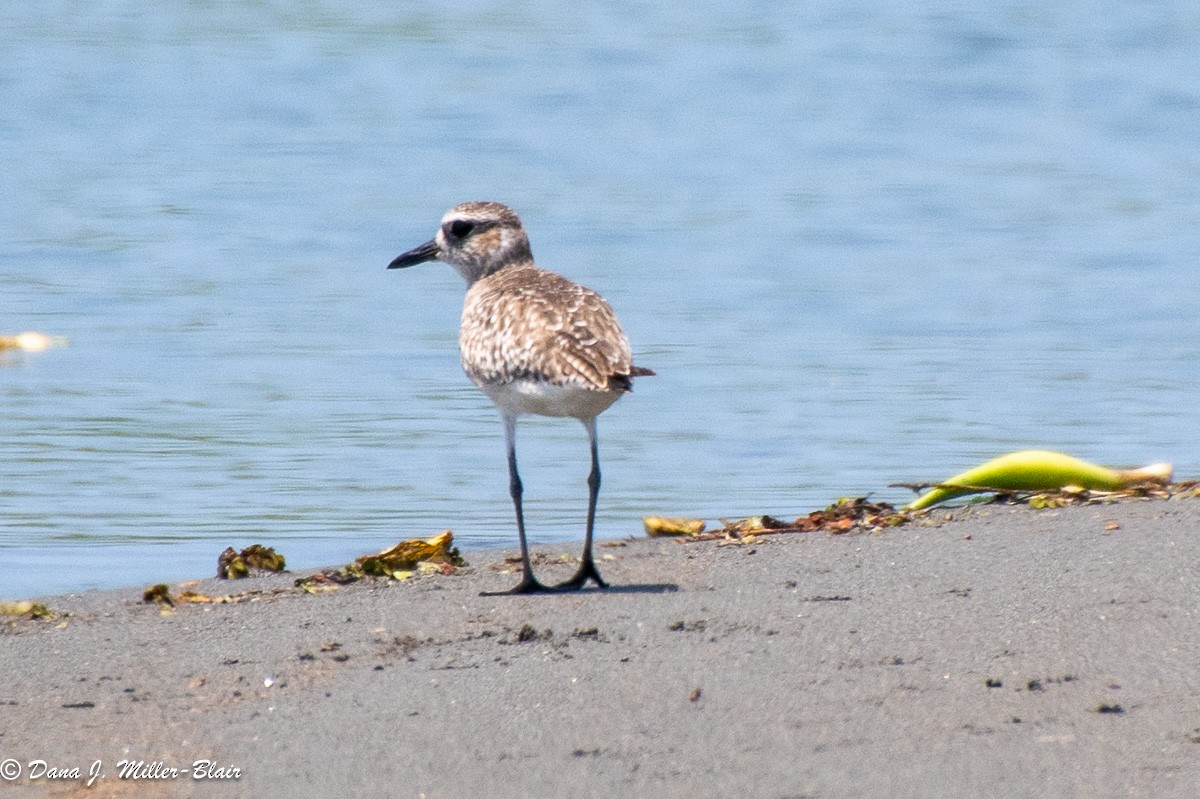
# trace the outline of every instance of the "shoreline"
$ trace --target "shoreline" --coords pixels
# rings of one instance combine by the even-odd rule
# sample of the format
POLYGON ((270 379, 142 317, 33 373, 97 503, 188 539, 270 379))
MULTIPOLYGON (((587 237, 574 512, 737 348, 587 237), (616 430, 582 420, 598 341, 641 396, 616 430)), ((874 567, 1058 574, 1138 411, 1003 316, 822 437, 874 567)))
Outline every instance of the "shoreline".
MULTIPOLYGON (((997 504, 935 511, 931 520, 876 532, 780 534, 738 545, 641 538, 597 549, 598 563, 614 588, 548 596, 480 597, 479 590, 503 590, 519 578, 489 565, 515 549, 471 551, 469 572, 361 582, 313 595, 285 589, 310 570, 234 581, 208 579, 186 584, 208 595, 263 591, 232 604, 180 604, 170 610, 141 602, 144 586, 40 598, 65 617, 0 620, 0 757, 22 769, 12 783, 32 795, 104 797, 153 794, 172 796, 287 796, 320 790, 395 796, 712 796, 1191 796, 1200 782, 1200 595, 1194 570, 1200 556, 1200 501, 1130 500, 1041 511, 997 504), (29 768, 41 761, 66 776, 29 783, 29 768), (103 776, 83 787, 95 762, 103 776), (120 761, 136 777, 119 779, 120 761)), ((546 580, 569 576, 575 544, 536 546, 546 580)))

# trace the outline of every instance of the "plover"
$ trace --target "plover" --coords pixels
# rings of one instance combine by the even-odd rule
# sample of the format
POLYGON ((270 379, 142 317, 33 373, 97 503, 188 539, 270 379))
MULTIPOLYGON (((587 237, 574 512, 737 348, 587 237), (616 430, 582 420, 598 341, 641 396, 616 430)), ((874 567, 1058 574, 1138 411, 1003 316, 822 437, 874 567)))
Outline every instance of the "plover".
POLYGON ((515 510, 523 571, 523 580, 506 594, 580 589, 591 579, 601 588, 607 587, 595 564, 592 548, 596 504, 601 480, 595 418, 632 388, 632 377, 653 375, 654 371, 633 365, 629 342, 608 302, 596 292, 535 265, 526 233, 515 211, 497 202, 465 202, 446 212, 435 238, 395 258, 387 268, 402 268, 437 259, 452 266, 467 282, 459 339, 462 366, 471 380, 495 403, 504 421, 510 492, 515 510), (524 527, 521 484, 515 453, 516 418, 527 413, 579 419, 589 436, 591 464, 585 543, 579 569, 571 579, 550 588, 534 577, 524 527))

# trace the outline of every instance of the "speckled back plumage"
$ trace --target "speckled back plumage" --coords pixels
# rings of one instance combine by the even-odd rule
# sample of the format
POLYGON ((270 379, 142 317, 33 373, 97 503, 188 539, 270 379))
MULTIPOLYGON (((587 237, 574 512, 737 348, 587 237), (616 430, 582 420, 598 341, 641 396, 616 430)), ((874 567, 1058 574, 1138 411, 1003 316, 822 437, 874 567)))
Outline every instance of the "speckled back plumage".
POLYGON ((629 343, 610 305, 596 292, 529 263, 506 267, 478 280, 469 288, 464 303, 460 333, 460 350, 464 369, 476 385, 511 383, 516 380, 535 380, 559 386, 571 385, 595 391, 629 391, 631 375, 642 372, 633 368, 629 343))

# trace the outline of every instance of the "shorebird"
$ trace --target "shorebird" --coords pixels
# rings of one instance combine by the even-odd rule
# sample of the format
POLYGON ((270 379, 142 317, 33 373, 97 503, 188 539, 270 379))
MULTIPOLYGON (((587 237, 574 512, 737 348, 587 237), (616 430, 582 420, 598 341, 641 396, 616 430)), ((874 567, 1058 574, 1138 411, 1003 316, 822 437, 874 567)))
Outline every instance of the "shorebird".
POLYGON ((522 582, 504 594, 581 589, 591 579, 601 588, 607 587, 595 564, 592 548, 595 513, 601 479, 595 418, 632 388, 632 377, 653 375, 654 371, 633 365, 629 342, 608 302, 594 291, 535 265, 526 231, 515 211, 497 202, 465 202, 446 212, 435 238, 395 258, 387 268, 402 268, 437 259, 451 265, 467 282, 459 336, 461 363, 467 375, 496 405, 504 422, 511 499, 515 510, 523 573, 522 582), (578 419, 586 429, 590 444, 591 470, 588 477, 589 496, 584 549, 578 572, 565 582, 549 588, 535 578, 528 550, 522 508, 523 489, 517 468, 515 441, 517 417, 528 413, 578 419))

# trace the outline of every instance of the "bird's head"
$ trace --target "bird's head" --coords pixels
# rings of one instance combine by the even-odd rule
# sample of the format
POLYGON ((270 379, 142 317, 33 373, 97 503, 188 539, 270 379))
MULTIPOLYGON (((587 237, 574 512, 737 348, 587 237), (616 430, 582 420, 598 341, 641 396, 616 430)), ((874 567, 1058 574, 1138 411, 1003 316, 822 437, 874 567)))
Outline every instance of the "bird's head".
POLYGON ((444 215, 435 238, 397 257, 389 264, 388 268, 403 268, 432 260, 440 260, 452 266, 469 284, 509 266, 533 262, 528 238, 517 214, 501 203, 472 201, 460 204, 451 209, 444 215))

